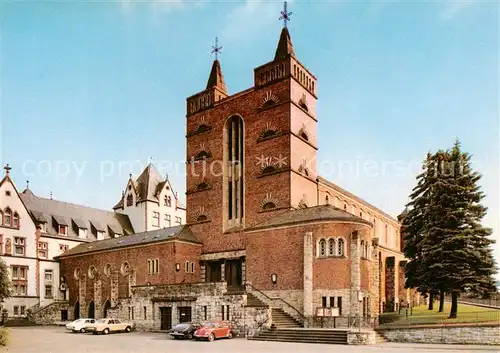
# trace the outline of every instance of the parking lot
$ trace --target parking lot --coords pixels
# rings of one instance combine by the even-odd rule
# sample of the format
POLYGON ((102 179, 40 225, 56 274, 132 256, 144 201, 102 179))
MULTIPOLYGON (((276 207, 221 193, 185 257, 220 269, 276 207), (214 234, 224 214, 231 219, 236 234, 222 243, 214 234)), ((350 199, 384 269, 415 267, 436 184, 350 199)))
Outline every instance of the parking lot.
POLYGON ((240 338, 218 340, 212 343, 204 342, 174 340, 164 333, 146 333, 142 332, 122 333, 106 335, 76 334, 66 332, 64 327, 52 327, 27 327, 11 329, 11 343, 9 347, 0 350, 11 353, 150 353, 163 353, 167 352, 184 353, 192 352, 215 353, 225 352, 230 353, 255 353, 259 352, 280 353, 327 353, 335 352, 358 353, 367 352, 380 353, 403 352, 413 353, 425 351, 435 353, 444 352, 448 353, 455 352, 465 353, 482 351, 497 352, 499 347, 478 347, 462 346, 386 344, 374 346, 344 346, 332 345, 251 341, 240 338))

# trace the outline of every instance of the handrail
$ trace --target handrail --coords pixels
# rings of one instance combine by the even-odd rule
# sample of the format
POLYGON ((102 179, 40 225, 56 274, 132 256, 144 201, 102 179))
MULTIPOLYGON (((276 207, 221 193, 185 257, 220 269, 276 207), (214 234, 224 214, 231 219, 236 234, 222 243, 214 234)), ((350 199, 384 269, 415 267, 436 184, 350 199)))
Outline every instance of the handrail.
POLYGON ((303 320, 304 320, 304 316, 299 310, 289 303, 280 297, 278 297, 272 298, 267 295, 252 285, 250 282, 246 282, 246 285, 250 286, 252 289, 253 290, 259 293, 269 300, 271 301, 278 300, 279 300, 298 313, 299 317, 303 320))

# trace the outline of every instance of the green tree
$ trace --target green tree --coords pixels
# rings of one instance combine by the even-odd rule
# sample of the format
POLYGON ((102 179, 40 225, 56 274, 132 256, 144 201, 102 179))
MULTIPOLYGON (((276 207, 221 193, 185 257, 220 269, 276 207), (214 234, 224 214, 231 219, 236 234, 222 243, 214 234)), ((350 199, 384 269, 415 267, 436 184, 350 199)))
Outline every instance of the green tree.
POLYGON ((427 213, 428 212, 431 195, 431 187, 434 180, 435 173, 433 169, 435 165, 434 156, 428 153, 422 165, 422 171, 417 177, 417 185, 414 187, 410 196, 409 209, 408 213, 403 222, 403 226, 405 230, 405 246, 404 251, 405 255, 409 260, 405 268, 406 288, 414 288, 424 295, 428 293, 429 299, 429 310, 433 310, 434 297, 436 293, 426 258, 425 238, 426 230, 426 221, 429 217, 427 213))
POLYGON ((11 282, 8 273, 8 269, 6 265, 2 259, 0 259, 0 302, 1 302, 5 299, 10 297, 11 282))
POLYGON ((472 169, 470 155, 461 151, 460 144, 457 140, 450 151, 439 151, 435 156, 436 165, 433 169, 436 173, 431 188, 431 195, 426 220, 427 227, 424 238, 424 245, 426 256, 426 261, 432 274, 433 287, 452 294, 452 304, 450 312, 450 318, 457 318, 458 300, 459 294, 466 291, 472 291, 478 293, 491 292, 494 288, 493 276, 496 271, 491 246, 494 242, 490 237, 491 229, 482 226, 481 222, 487 210, 480 202, 485 197, 478 184, 481 175, 472 169))

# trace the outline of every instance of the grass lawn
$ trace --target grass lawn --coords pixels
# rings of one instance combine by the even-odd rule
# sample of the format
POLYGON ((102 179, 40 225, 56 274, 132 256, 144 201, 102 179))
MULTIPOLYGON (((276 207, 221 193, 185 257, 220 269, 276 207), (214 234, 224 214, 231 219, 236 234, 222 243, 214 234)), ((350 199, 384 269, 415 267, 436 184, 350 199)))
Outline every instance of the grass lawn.
POLYGON ((442 313, 438 313, 439 306, 439 302, 434 302, 434 310, 429 311, 427 305, 423 305, 414 307, 412 312, 408 308, 408 317, 406 314, 406 309, 401 310, 401 314, 395 313, 383 313, 381 319, 383 318, 387 320, 387 324, 382 324, 382 326, 400 326, 427 324, 444 324, 467 323, 495 322, 500 324, 500 310, 498 310, 462 304, 458 304, 457 319, 450 319, 448 318, 450 311, 451 303, 445 303, 444 310, 442 313))

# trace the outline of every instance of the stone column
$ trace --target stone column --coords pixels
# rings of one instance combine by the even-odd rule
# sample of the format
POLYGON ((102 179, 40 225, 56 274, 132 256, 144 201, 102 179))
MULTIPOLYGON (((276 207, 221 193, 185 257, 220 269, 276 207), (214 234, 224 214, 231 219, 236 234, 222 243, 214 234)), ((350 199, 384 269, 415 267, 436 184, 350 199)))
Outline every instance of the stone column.
POLYGON ((394 310, 395 306, 396 295, 395 292, 397 288, 396 286, 396 282, 395 278, 397 277, 395 274, 396 271, 395 266, 395 257, 390 256, 385 258, 385 300, 386 306, 388 310, 394 310), (389 306, 388 303, 392 303, 392 306, 389 306))
POLYGON ((201 263, 200 266, 200 281, 202 282, 206 282, 206 267, 205 263, 201 263))
POLYGON ((307 327, 309 324, 308 319, 313 317, 314 314, 313 309, 313 239, 312 232, 307 232, 304 237, 304 255, 303 283, 303 304, 305 321, 304 324, 307 327))
POLYGON ((111 275, 110 292, 110 297, 111 307, 115 307, 118 303, 119 285, 119 277, 117 276, 121 275, 116 271, 111 275))
POLYGON ((394 268, 394 311, 397 311, 399 307, 399 261, 396 257, 395 259, 394 268))
POLYGON ((88 311, 86 300, 86 279, 85 275, 82 274, 80 279, 79 282, 79 299, 80 313, 80 317, 87 317, 87 309, 88 311))
POLYGON ((95 280, 94 283, 94 304, 95 318, 100 318, 104 316, 102 310, 102 291, 101 280, 95 280))
POLYGON ((351 232, 350 243, 350 253, 349 255, 351 260, 350 273, 351 271, 350 296, 350 311, 349 315, 353 317, 356 316, 361 315, 361 311, 360 304, 358 298, 361 288, 360 253, 360 237, 358 231, 351 232))
POLYGON ((372 241, 372 252, 371 256, 372 262, 372 281, 373 279, 372 285, 370 289, 370 293, 371 298, 370 302, 371 306, 370 310, 372 316, 380 316, 380 278, 379 259, 378 238, 374 238, 372 241))
POLYGON ((401 261, 399 262, 398 275, 399 279, 398 296, 400 300, 405 302, 405 304, 408 304, 410 300, 409 291, 409 290, 405 288, 405 268, 407 261, 401 261))

